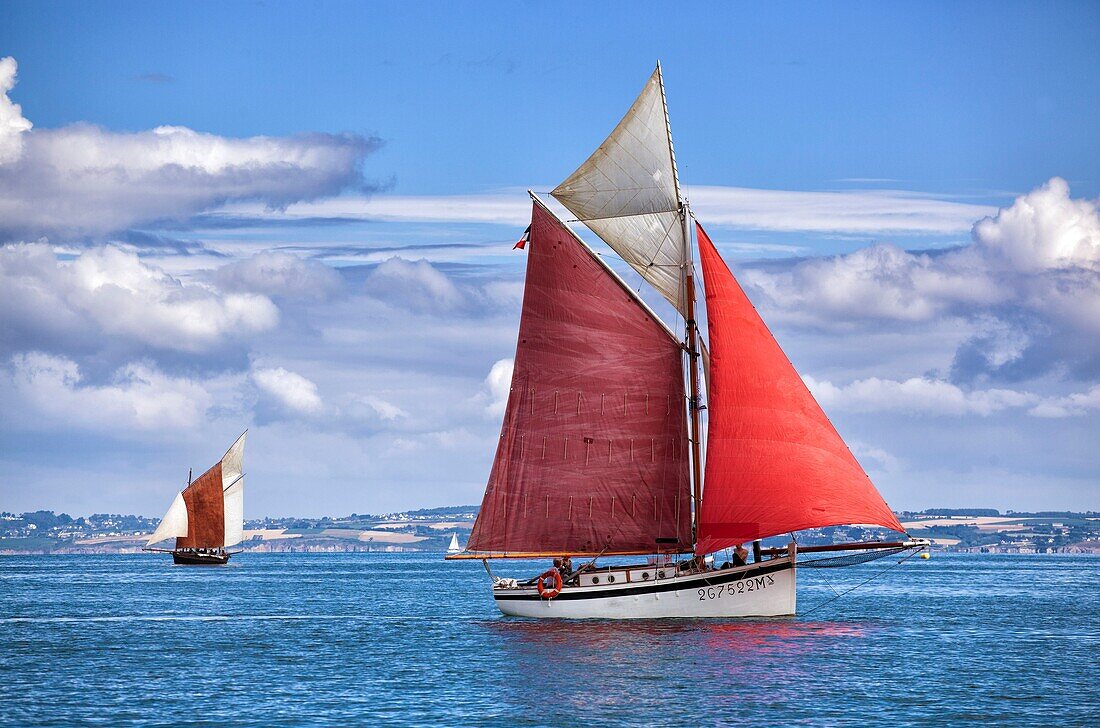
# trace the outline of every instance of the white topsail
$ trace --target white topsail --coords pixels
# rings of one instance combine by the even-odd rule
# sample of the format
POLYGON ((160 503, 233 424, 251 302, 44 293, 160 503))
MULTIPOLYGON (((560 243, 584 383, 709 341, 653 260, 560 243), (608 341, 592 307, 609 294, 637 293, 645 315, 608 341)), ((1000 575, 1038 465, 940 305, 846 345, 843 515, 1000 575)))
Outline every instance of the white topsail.
POLYGON ((686 315, 683 280, 690 258, 683 222, 677 176, 659 65, 625 116, 602 144, 574 173, 550 193, 597 234, 681 313, 686 315))
POLYGON ((244 492, 243 453, 247 431, 238 438, 222 459, 222 474, 224 505, 224 546, 228 547, 238 544, 243 538, 244 492))
POLYGON ((243 475, 243 452, 247 434, 246 430, 234 443, 223 457, 222 462, 223 490, 227 488, 239 478, 243 475))
POLYGON ((238 544, 243 540, 244 485, 244 479, 241 475, 234 484, 224 491, 224 539, 223 546, 228 547, 238 544))

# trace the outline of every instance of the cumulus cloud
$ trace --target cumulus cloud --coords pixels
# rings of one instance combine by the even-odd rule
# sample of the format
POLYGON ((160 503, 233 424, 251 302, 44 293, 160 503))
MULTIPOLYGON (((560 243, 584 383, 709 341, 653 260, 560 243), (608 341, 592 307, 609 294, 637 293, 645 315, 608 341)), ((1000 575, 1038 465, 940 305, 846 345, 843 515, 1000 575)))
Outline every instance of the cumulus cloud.
POLYGON ((898 458, 881 448, 858 441, 851 441, 849 444, 852 452, 865 466, 871 463, 875 463, 878 468, 886 472, 892 472, 897 471, 901 464, 898 458))
POLYGON ((1039 402, 1040 398, 1033 394, 1006 389, 995 389, 966 391, 946 381, 918 378, 899 381, 870 378, 839 386, 827 381, 819 381, 805 375, 803 379, 823 408, 860 412, 895 412, 920 415, 975 415, 985 416, 1010 408, 1030 406, 1039 402))
POLYGON ((894 413, 925 416, 957 416, 974 415, 985 417, 1001 412, 1027 408, 1027 413, 1035 417, 1056 418, 1083 416, 1100 409, 1100 384, 1088 390, 1062 397, 1054 396, 1045 397, 1031 392, 1000 388, 966 389, 947 381, 923 377, 898 381, 871 377, 841 385, 804 375, 803 379, 824 409, 864 413, 894 413))
POLYGON ((388 259, 377 266, 366 279, 365 289, 369 295, 397 307, 403 307, 419 313, 435 313, 455 311, 464 307, 467 301, 463 293, 455 283, 425 260, 411 261, 396 256, 388 259))
POLYGON ((509 395, 514 366, 514 360, 510 358, 498 360, 494 363, 484 382, 484 389, 488 397, 488 403, 485 408, 488 413, 494 417, 498 417, 503 415, 509 395))
POLYGON ((177 126, 162 126, 144 132, 118 133, 85 123, 54 129, 33 129, 8 95, 14 85, 15 62, 8 58, 0 62, 0 240, 43 236, 99 236, 143 223, 167 219, 182 219, 233 200, 257 200, 270 208, 332 194, 353 185, 362 186, 361 162, 380 145, 379 140, 355 135, 310 134, 292 137, 226 138, 177 126))
POLYGON ((10 422, 17 411, 20 415, 20 427, 43 428, 69 427, 117 433, 136 431, 170 432, 193 429, 204 421, 207 411, 214 403, 214 398, 202 383, 190 379, 167 376, 146 363, 132 363, 118 370, 110 383, 99 385, 86 383, 76 361, 35 351, 14 355, 5 374, 4 388, 5 418, 10 422))
POLYGON ((253 294, 225 294, 207 286, 194 283, 186 284, 141 260, 134 254, 109 245, 87 251, 70 261, 61 260, 47 244, 36 243, 0 246, 0 345, 10 351, 40 344, 59 350, 99 347, 107 340, 122 341, 163 350, 191 353, 207 352, 225 341, 275 327, 279 317, 277 307, 266 297, 253 294))
POLYGON ((999 258, 1009 270, 1026 273, 1053 269, 1082 268, 1100 273, 1100 218, 1095 200, 1071 199, 1068 183, 1060 178, 1053 178, 1048 183, 1026 195, 1017 198, 1013 205, 979 221, 972 229, 977 251, 989 263, 999 258))
POLYGON ((303 376, 280 367, 255 369, 251 374, 252 379, 263 395, 269 400, 289 413, 312 415, 318 413, 324 408, 316 384, 303 376))
POLYGON ((974 224, 971 245, 938 253, 907 252, 891 245, 879 245, 829 259, 806 260, 784 269, 750 267, 741 277, 768 306, 795 323, 829 327, 856 323, 894 325, 898 322, 919 323, 955 316, 972 326, 975 334, 957 352, 951 373, 958 382, 985 379, 1021 380, 1055 370, 1079 379, 1100 374, 1100 215, 1095 201, 1072 199, 1066 181, 1056 178, 1016 200, 1011 206, 974 224))
POLYGON ((391 422, 400 418, 408 418, 408 413, 399 407, 377 396, 367 396, 361 399, 362 403, 366 404, 376 415, 386 421, 391 422))
POLYGON ((15 161, 21 156, 23 148, 23 134, 32 128, 32 123, 23 116, 21 106, 12 102, 8 94, 14 87, 16 82, 17 64, 13 57, 0 58, 0 165, 15 161))
POLYGON ((1077 393, 1064 397, 1046 399, 1030 410, 1030 414, 1038 417, 1057 418, 1084 416, 1091 411, 1100 410, 1100 384, 1085 392, 1077 393))
POLYGON ((328 299, 344 291, 343 279, 334 269, 318 261, 305 260, 289 253, 268 251, 255 254, 250 258, 223 266, 214 273, 213 278, 220 289, 228 291, 245 291, 268 296, 320 301, 328 299))

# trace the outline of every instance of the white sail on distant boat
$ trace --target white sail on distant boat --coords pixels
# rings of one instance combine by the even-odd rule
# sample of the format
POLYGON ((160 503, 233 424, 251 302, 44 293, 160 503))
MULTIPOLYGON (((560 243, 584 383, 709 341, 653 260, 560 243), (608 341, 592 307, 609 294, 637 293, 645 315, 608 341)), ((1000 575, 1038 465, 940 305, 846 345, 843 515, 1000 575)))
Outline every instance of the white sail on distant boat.
POLYGON ((148 539, 145 550, 172 553, 174 563, 182 565, 221 565, 227 563, 231 554, 225 550, 243 541, 244 486, 243 455, 247 432, 245 430, 228 450, 220 461, 194 481, 189 480, 187 487, 178 493, 155 531, 148 539), (175 545, 173 549, 152 548, 153 544, 175 537, 175 545))
POLYGON ((500 559, 555 557, 555 567, 528 581, 493 578, 492 597, 503 614, 533 617, 725 617, 790 615, 796 612, 796 564, 799 552, 863 550, 868 558, 925 546, 918 540, 764 549, 761 539, 806 529, 845 524, 875 525, 905 531, 806 387, 749 301, 681 195, 659 63, 631 108, 600 147, 551 194, 630 265, 682 317, 684 336, 678 336, 601 258, 533 193, 532 223, 523 245, 528 261, 513 375, 497 451, 481 507, 464 551, 449 558, 500 559), (697 245, 703 274, 707 327, 697 323, 693 250, 697 245), (646 562, 623 566, 597 566, 602 556, 652 555, 646 562), (708 440, 704 487, 701 412, 708 412, 708 440), (699 384, 699 364, 706 368, 708 400, 704 406, 699 384), (717 569, 710 554, 737 548, 717 569), (592 560, 573 571, 570 558, 583 556, 592 560), (753 562, 742 545, 753 542, 753 562))
POLYGON ((453 533, 449 544, 446 550, 446 553, 451 554, 456 554, 462 551, 457 538, 457 533, 453 533))

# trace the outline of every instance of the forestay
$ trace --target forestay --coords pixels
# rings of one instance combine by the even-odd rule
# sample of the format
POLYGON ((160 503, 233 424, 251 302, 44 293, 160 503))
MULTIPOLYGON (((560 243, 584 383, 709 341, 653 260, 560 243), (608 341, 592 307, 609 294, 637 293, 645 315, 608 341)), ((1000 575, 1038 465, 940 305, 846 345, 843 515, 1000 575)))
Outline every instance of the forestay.
POLYGON ((598 235, 682 314, 686 312, 683 278, 689 256, 681 212, 677 178, 659 66, 654 72, 624 118, 593 154, 551 194, 598 235))
POLYGON ((703 499, 698 522, 697 554, 709 553, 755 539, 811 528, 845 524, 874 524, 900 531, 904 530, 796 372, 700 225, 696 228, 705 287, 710 342, 709 425, 703 499))
POLYGON ((691 550, 687 441, 680 345, 603 263, 546 209, 536 203, 533 211, 522 313, 512 381, 499 444, 482 505, 466 550, 494 556, 525 554, 617 554, 691 550))

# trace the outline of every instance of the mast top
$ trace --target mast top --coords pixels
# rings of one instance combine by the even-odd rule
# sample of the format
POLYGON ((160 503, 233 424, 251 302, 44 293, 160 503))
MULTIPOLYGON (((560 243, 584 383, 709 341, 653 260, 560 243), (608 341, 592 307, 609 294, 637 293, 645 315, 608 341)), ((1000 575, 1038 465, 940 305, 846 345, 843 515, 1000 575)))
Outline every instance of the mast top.
POLYGON ((690 257, 685 236, 684 217, 659 64, 627 112, 599 147, 564 181, 550 194, 591 229, 682 314, 687 311, 682 278, 690 257))

